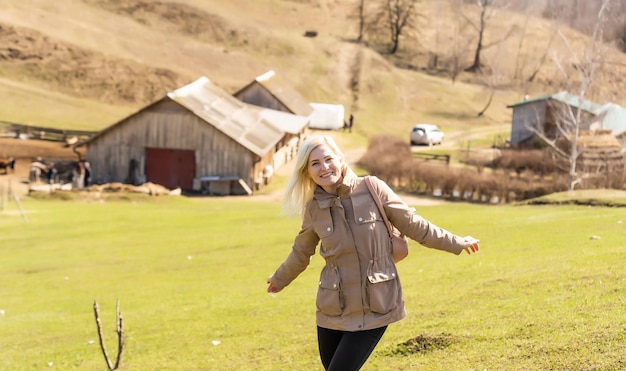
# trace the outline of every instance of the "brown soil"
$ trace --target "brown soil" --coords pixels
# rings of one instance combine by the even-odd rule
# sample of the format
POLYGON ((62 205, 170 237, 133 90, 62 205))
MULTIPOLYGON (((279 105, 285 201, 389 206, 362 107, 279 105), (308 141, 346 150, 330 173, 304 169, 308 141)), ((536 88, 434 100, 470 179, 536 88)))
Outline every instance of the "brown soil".
POLYGON ((67 43, 52 39, 36 31, 30 29, 0 24, 0 65, 13 75, 28 81, 36 81, 43 82, 54 90, 77 97, 93 99, 112 104, 144 104, 162 96, 163 92, 182 85, 186 79, 169 70, 147 66, 128 60, 116 59, 100 53, 89 51, 67 43))

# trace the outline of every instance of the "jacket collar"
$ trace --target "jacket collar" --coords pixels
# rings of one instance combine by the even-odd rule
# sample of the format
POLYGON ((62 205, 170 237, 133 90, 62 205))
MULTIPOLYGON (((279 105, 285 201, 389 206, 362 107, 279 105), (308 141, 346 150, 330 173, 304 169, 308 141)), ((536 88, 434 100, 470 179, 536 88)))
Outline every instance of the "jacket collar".
POLYGON ((328 193, 321 186, 316 186, 314 193, 314 198, 318 203, 320 207, 329 207, 333 205, 337 197, 342 198, 350 195, 356 185, 358 177, 350 168, 346 167, 345 173, 343 177, 341 182, 336 189, 335 194, 328 193))

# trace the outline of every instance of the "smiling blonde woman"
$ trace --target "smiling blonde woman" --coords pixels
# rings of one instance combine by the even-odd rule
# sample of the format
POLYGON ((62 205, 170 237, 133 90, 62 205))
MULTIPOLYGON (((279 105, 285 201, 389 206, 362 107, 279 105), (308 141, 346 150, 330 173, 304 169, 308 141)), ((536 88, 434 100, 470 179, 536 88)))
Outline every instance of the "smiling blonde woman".
MULTIPOLYGON (((319 244, 319 252, 326 263, 320 275, 316 301, 316 317, 320 358, 325 370, 336 371, 359 370, 367 360, 389 325, 404 318, 406 314, 400 281, 391 251, 391 243, 388 229, 373 197, 366 185, 363 177, 359 177, 349 168, 341 151, 332 138, 324 135, 315 135, 304 140, 299 150, 294 170, 287 187, 284 209, 291 215, 301 214, 302 226, 286 259, 268 280, 267 292, 278 293, 306 269, 319 244)), ((373 190, 380 199, 387 218, 401 233, 427 247, 459 254, 464 250, 470 254, 479 251, 479 241, 471 237, 461 237, 440 228, 420 216, 396 195, 386 183, 375 177, 370 177, 373 190)))

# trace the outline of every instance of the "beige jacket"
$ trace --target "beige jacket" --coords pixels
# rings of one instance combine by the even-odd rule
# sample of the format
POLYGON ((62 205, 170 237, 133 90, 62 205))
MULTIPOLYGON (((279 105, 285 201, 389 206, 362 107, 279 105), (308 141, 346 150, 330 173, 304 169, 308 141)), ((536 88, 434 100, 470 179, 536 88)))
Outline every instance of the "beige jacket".
MULTIPOLYGON (((406 314, 400 281, 391 253, 391 243, 385 224, 364 181, 348 169, 342 184, 337 188, 337 195, 326 193, 321 187, 317 187, 313 198, 307 206, 301 229, 287 258, 269 279, 276 288, 282 289, 290 283, 306 268, 320 241, 320 254, 327 262, 320 275, 316 302, 317 308, 317 325, 324 328, 348 331, 359 331, 381 327, 404 318, 406 314)), ((372 185, 379 195, 389 220, 405 235, 425 246, 460 254, 466 245, 464 239, 436 226, 419 216, 390 189, 387 184, 372 176, 372 185)))

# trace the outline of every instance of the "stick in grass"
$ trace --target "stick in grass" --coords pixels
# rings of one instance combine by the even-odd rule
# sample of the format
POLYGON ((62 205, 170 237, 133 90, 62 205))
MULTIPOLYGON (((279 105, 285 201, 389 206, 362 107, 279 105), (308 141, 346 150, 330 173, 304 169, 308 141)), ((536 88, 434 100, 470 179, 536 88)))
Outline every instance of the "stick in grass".
POLYGON ((94 300, 94 311, 97 328, 98 336, 101 349, 109 370, 114 370, 118 369, 121 363, 121 359, 123 351, 124 346, 123 325, 123 321, 120 309, 119 300, 118 298, 116 308, 116 328, 118 343, 118 352, 115 365, 113 365, 108 355, 104 341, 98 303, 94 300))
POLYGON ((120 309, 120 302, 118 298, 116 305, 116 325, 117 323, 116 329, 118 340, 118 352, 116 360, 115 369, 119 368, 125 343, 124 344, 123 327, 123 320, 120 309))

